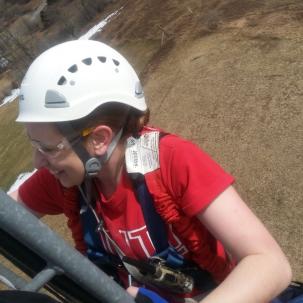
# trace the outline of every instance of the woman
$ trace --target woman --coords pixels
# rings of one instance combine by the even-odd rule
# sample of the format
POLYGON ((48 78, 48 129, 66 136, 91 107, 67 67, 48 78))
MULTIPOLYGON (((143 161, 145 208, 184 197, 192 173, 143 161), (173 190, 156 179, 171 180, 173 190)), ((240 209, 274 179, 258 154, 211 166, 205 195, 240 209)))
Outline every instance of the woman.
MULTIPOLYGON (((123 56, 105 44, 99 42, 82 40, 62 43, 46 51, 32 63, 21 85, 20 109, 17 121, 23 122, 34 149, 34 161, 37 172, 13 194, 14 198, 39 215, 65 213, 77 248, 94 260, 101 256, 102 264, 106 258, 111 265, 117 260, 126 267, 121 270, 119 266, 110 272, 118 273, 117 279, 136 297, 138 289, 131 285, 141 286, 140 281, 171 302, 195 302, 203 298, 203 302, 260 303, 268 302, 286 288, 291 278, 291 271, 288 261, 278 245, 262 224, 244 203, 232 186, 234 179, 195 145, 174 135, 147 126, 148 112, 142 88, 135 72, 123 56), (174 288, 175 281, 154 282, 153 278, 146 280, 147 271, 139 267, 143 264, 154 265, 153 261, 170 270, 184 273, 185 284, 174 288), (89 241, 86 236, 94 237, 87 227, 93 220, 98 226, 97 244, 89 241), (160 215, 159 224, 149 223, 153 211, 160 215), (162 250, 156 243, 160 237, 169 245, 162 250), (148 200, 153 209, 146 210, 141 200, 148 200), (171 264, 171 259, 181 260, 181 265, 171 264), (193 290, 187 282, 192 280, 196 283, 193 290), (127 276, 127 272, 136 279, 133 283, 127 276), (155 225, 161 226, 162 230, 155 233, 155 225), (141 198, 139 188, 143 189, 145 198, 141 198), (196 274, 193 278, 193 267, 196 274)), ((147 295, 144 288, 140 288, 138 298, 147 295)))

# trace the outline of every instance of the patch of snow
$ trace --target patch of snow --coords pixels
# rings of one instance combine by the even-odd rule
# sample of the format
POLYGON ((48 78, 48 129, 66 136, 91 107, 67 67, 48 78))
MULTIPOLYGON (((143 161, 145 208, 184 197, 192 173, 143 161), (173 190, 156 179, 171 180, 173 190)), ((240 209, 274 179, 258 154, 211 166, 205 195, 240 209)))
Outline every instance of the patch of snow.
POLYGON ((121 7, 121 8, 117 10, 109 15, 104 19, 96 25, 90 29, 90 30, 83 35, 79 37, 79 40, 84 40, 92 38, 97 32, 101 32, 103 29, 111 19, 115 16, 119 15, 123 7, 121 7))
POLYGON ((48 5, 46 0, 43 0, 36 10, 32 13, 30 18, 32 22, 33 21, 38 19, 36 18, 40 18, 40 14, 43 9, 48 5))
POLYGON ((19 89, 14 89, 12 90, 10 95, 5 97, 2 101, 2 104, 1 102, 0 107, 7 103, 14 102, 12 101, 16 100, 19 95, 20 91, 19 89))
MULTIPOLYGON (((109 15, 104 19, 96 25, 94 26, 78 39, 82 40, 89 39, 93 37, 97 32, 101 32, 103 29, 109 22, 113 17, 119 15, 121 10, 124 8, 122 6, 121 8, 117 10, 109 15)), ((4 98, 0 104, 0 107, 5 104, 13 101, 18 97, 19 93, 19 89, 14 89, 13 91, 12 89, 11 95, 4 98)), ((3 64, 5 63, 3 60, 3 64)))

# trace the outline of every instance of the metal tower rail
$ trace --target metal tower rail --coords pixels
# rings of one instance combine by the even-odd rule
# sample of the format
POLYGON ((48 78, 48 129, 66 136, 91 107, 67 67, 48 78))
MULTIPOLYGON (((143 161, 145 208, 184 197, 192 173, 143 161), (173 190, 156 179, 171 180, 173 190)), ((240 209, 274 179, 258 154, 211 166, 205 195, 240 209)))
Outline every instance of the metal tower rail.
MULTIPOLYGON (((88 293, 95 298, 94 302, 117 303, 135 303, 134 299, 121 287, 90 261, 74 249, 55 233, 46 225, 28 211, 21 205, 8 196, 4 191, 0 190, 0 231, 3 230, 0 234, 0 252, 7 251, 3 247, 10 244, 9 242, 14 240, 27 250, 27 254, 34 257, 38 256, 45 261, 46 266, 37 273, 30 282, 27 283, 18 281, 18 285, 22 285, 21 289, 25 290, 36 291, 52 280, 54 276, 61 275, 65 276, 88 293), (11 240, 6 237, 11 237, 11 240)), ((0 266, 0 274, 5 275, 6 270, 1 271, 0 266)), ((8 280, 14 275, 9 274, 8 280)), ((64 290, 68 293, 68 288, 64 290)))

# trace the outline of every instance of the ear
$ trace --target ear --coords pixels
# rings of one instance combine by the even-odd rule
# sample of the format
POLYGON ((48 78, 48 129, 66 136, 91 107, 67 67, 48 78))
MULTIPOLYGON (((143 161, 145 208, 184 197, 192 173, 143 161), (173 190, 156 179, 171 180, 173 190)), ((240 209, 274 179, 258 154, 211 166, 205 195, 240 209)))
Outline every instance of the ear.
POLYGON ((97 156, 101 156, 105 154, 110 143, 113 137, 113 132, 111 128, 107 126, 104 125, 100 125, 95 128, 92 132, 89 139, 89 146, 88 148, 97 156))

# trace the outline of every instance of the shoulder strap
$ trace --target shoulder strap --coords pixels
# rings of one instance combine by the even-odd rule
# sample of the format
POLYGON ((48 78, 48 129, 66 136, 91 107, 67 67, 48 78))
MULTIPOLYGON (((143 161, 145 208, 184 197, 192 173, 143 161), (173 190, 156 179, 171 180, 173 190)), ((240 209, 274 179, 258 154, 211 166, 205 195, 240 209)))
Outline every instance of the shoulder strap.
POLYGON ((183 256, 178 253, 175 248, 169 245, 167 234, 167 227, 164 220, 156 210, 154 200, 148 189, 145 177, 141 175, 135 179, 133 178, 133 183, 135 187, 138 199, 141 206, 147 228, 152 241, 156 250, 156 256, 165 260, 166 264, 172 268, 176 268, 184 273, 186 273, 193 277, 197 289, 207 291, 213 289, 216 285, 210 273, 209 272, 198 267, 194 262, 185 260, 183 256))
POLYGON ((303 303, 303 283, 301 282, 292 282, 279 296, 270 302, 271 303, 303 303))
MULTIPOLYGON (((167 233, 167 228, 165 223, 155 208, 153 198, 150 193, 147 185, 145 179, 145 174, 148 169, 153 169, 149 172, 152 174, 154 170, 158 167, 159 163, 159 141, 167 134, 162 132, 157 131, 153 131, 151 137, 147 140, 141 140, 142 138, 136 140, 141 148, 143 146, 150 147, 147 149, 149 153, 152 149, 154 151, 147 156, 144 154, 137 158, 145 157, 153 160, 149 160, 155 165, 152 165, 145 170, 143 168, 141 172, 128 172, 129 176, 133 183, 137 198, 141 206, 146 226, 157 254, 163 253, 165 251, 169 248, 167 233), (154 143, 150 142, 154 141, 154 143)), ((140 153, 140 147, 138 150, 134 149, 133 153, 134 152, 140 153)))
MULTIPOLYGON (((151 239, 156 251, 155 255, 165 260, 171 267, 183 267, 185 260, 174 248, 169 245, 168 238, 168 227, 169 221, 163 219, 155 207, 154 198, 150 191, 149 186, 155 187, 150 184, 156 184, 165 196, 166 190, 162 190, 164 186, 162 179, 156 182, 152 179, 159 179, 158 175, 160 168, 158 167, 144 174, 139 172, 135 173, 129 173, 129 176, 133 183, 136 192, 137 198, 140 204, 144 218, 145 223, 151 239), (158 185, 160 181, 161 186, 158 185)), ((160 132, 156 140, 160 141, 168 133, 160 132)), ((158 149, 156 158, 159 160, 159 151, 158 149)), ((153 144, 158 148, 158 141, 153 144)))
POLYGON ((142 175, 134 179, 131 175, 136 192, 137 197, 141 206, 144 218, 148 231, 157 254, 159 254, 166 250, 169 246, 168 242, 167 233, 163 231, 167 229, 162 219, 155 209, 153 199, 147 188, 145 180, 142 175))

